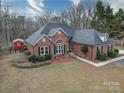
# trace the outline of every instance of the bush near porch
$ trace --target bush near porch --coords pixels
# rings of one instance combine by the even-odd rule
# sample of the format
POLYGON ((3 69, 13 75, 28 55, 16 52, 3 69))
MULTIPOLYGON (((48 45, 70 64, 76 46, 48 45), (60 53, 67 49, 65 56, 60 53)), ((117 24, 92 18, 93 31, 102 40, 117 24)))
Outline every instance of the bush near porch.
POLYGON ((97 55, 97 59, 101 61, 105 61, 107 57, 108 56, 104 53, 100 53, 97 55))
POLYGON ((119 49, 114 49, 114 53, 115 51, 118 55, 119 53, 119 49))
POLYGON ((116 58, 118 54, 117 52, 112 52, 114 51, 108 53, 108 57, 112 58, 116 58))
MULTIPOLYGON (((119 50, 117 49, 113 49, 115 50, 107 53, 109 54, 101 53, 97 54, 97 59, 101 61, 105 61, 110 58, 116 58, 118 56, 119 52, 119 50)), ((87 57, 86 53, 88 52, 88 47, 85 45, 84 44, 81 48, 81 50, 85 55, 85 59, 87 57)))
POLYGON ((31 62, 35 63, 36 62, 40 62, 48 60, 51 60, 52 58, 52 54, 47 54, 42 56, 34 55, 29 56, 28 60, 31 62))
POLYGON ((98 60, 103 61, 104 61, 108 58, 116 58, 118 56, 119 52, 119 50, 118 49, 114 49, 114 51, 108 52, 107 56, 105 53, 99 53, 97 56, 98 60))

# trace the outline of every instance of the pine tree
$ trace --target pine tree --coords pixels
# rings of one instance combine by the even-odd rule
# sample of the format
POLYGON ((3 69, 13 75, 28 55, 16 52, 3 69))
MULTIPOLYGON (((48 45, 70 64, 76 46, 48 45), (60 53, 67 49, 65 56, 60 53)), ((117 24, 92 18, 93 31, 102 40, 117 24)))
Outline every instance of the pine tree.
POLYGON ((113 9, 109 6, 111 5, 108 5, 105 10, 105 29, 104 27, 105 32, 106 32, 110 33, 112 30, 112 21, 114 17, 113 13, 113 9))
POLYGON ((98 30, 103 31, 103 29, 105 25, 104 26, 105 20, 105 6, 104 6, 102 1, 100 0, 99 0, 96 5, 96 7, 94 17, 91 23, 92 27, 98 30))

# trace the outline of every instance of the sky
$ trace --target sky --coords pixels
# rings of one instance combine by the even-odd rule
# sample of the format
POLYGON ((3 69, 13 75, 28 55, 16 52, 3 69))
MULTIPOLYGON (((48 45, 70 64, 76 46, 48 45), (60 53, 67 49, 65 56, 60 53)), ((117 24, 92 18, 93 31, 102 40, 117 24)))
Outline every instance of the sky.
MULTIPOLYGON (((45 11, 63 11, 63 10, 72 6, 76 6, 80 3, 82 2, 83 3, 89 5, 91 5, 97 1, 95 0, 2 0, 2 3, 5 4, 9 5, 10 9, 10 12, 15 12, 19 15, 24 15, 29 17, 33 17, 37 15, 44 15, 45 11)), ((109 3, 114 10, 115 11, 116 11, 120 8, 124 9, 124 0, 101 0, 107 4, 109 3)))

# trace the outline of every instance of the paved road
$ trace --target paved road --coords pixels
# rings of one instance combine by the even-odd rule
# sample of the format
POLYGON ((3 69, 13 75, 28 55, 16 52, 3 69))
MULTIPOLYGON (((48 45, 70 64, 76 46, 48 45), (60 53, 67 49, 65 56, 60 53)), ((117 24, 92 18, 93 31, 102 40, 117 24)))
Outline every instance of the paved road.
MULTIPOLYGON (((117 61, 118 62, 122 64, 124 64, 124 59, 117 61)), ((119 50, 119 52, 120 54, 124 54, 124 50, 119 50)))
POLYGON ((117 61, 118 62, 121 64, 124 64, 124 59, 117 61))

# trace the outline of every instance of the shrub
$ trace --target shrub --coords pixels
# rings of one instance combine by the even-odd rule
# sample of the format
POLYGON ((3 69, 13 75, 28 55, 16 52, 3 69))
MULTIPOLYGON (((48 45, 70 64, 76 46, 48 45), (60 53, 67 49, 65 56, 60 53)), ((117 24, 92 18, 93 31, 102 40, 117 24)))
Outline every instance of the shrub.
POLYGON ((97 59, 101 61, 105 61, 107 57, 105 53, 100 53, 97 55, 97 59))
POLYGON ((86 46, 82 46, 81 49, 82 52, 87 53, 88 51, 88 47, 86 46))
POLYGON ((29 56, 28 60, 31 62, 35 63, 36 62, 43 62, 43 61, 52 59, 52 55, 50 54, 46 54, 45 56, 41 56, 33 55, 29 56))
POLYGON ((29 61, 34 63, 37 62, 42 62, 46 60, 46 58, 47 57, 43 56, 31 55, 28 59, 29 61))
POLYGON ((45 56, 37 56, 38 63, 39 62, 45 61, 45 56))
POLYGON ((114 53, 115 51, 118 55, 119 53, 119 49, 114 49, 114 53))
POLYGON ((28 59, 29 61, 34 63, 38 61, 38 57, 35 55, 31 55, 28 59))
POLYGON ((46 54, 45 57, 46 60, 51 60, 52 58, 52 54, 46 54))
POLYGON ((112 58, 116 58, 118 54, 117 52, 112 52, 114 51, 110 52, 109 51, 108 56, 112 58))

